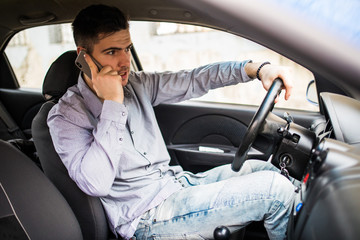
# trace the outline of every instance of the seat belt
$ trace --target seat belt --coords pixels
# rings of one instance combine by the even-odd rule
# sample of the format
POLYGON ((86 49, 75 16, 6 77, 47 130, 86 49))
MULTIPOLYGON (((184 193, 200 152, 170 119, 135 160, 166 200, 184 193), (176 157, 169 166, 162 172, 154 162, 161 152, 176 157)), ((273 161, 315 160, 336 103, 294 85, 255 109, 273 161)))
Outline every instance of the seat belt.
POLYGON ((9 133, 16 138, 26 139, 25 135, 23 133, 11 117, 2 103, 0 101, 0 119, 3 121, 7 128, 9 133))

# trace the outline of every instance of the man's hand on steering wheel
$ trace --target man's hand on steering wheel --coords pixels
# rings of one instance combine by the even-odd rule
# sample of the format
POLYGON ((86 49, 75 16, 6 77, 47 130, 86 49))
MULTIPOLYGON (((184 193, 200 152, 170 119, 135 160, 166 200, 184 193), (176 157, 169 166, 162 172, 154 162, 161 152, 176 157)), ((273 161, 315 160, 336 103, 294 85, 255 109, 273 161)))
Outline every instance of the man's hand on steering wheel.
MULTIPOLYGON (((293 82, 291 77, 292 73, 291 74, 292 69, 289 67, 272 65, 268 62, 262 63, 254 63, 250 62, 245 65, 245 70, 248 76, 252 78, 258 78, 262 83, 264 89, 268 91, 274 80, 278 78, 282 79, 283 83, 283 87, 285 90, 285 100, 288 100, 291 94, 293 86, 293 82)), ((275 100, 275 104, 279 99, 278 97, 275 100)))
POLYGON ((262 103, 251 121, 239 147, 235 155, 232 165, 232 169, 235 171, 239 171, 243 165, 243 164, 248 158, 248 153, 261 129, 264 123, 267 116, 272 110, 274 105, 278 100, 278 96, 282 88, 286 90, 285 99, 287 100, 290 96, 293 85, 290 74, 290 68, 278 66, 272 66, 269 62, 261 63, 262 64, 249 62, 245 66, 245 70, 249 77, 253 78, 257 78, 262 81, 263 87, 268 91, 262 103))

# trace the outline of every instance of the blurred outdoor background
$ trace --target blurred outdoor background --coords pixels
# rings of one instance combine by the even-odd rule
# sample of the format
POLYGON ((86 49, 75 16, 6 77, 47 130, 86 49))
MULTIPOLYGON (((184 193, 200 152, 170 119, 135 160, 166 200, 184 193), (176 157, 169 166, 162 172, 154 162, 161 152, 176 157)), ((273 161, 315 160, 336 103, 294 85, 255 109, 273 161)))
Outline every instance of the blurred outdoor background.
MULTIPOLYGON (((197 26, 154 22, 130 22, 131 35, 135 48, 145 71, 173 71, 192 68, 214 62, 223 61, 243 60, 250 59, 256 62, 270 61, 272 64, 292 67, 295 87, 289 101, 280 100, 276 107, 281 108, 296 109, 312 111, 318 111, 318 107, 306 101, 306 89, 308 84, 313 78, 313 74, 303 67, 276 53, 255 43, 231 34, 197 26)), ((14 71, 21 87, 41 90, 43 80, 47 70, 53 61, 66 50, 75 50, 76 48, 73 42, 71 24, 61 24, 35 28, 18 33, 10 42, 6 50, 10 63, 15 67, 14 71)), ((238 104, 259 105, 266 93, 258 79, 247 83, 210 91, 208 94, 196 100, 202 101, 238 104)))

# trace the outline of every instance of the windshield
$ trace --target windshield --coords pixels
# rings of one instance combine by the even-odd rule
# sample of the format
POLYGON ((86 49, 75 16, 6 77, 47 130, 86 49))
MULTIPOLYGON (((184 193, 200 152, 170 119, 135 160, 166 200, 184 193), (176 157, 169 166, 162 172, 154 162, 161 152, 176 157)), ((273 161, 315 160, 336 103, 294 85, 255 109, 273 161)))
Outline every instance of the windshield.
POLYGON ((302 19, 306 19, 312 24, 322 25, 320 27, 327 30, 331 33, 339 36, 358 48, 360 48, 360 0, 354 0, 332 1, 326 0, 273 0, 285 8, 291 8, 291 12, 298 13, 302 19))

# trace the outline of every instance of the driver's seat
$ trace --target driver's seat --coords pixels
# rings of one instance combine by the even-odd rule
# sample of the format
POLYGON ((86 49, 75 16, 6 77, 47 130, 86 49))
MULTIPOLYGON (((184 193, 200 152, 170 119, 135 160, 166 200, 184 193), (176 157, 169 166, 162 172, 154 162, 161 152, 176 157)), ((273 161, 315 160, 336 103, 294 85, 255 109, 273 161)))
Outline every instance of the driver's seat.
POLYGON ((67 88, 77 83, 79 72, 74 63, 76 56, 76 51, 68 51, 61 55, 50 67, 45 77, 43 85, 43 94, 47 102, 45 102, 38 113, 35 117, 32 123, 32 130, 35 146, 43 169, 45 174, 59 190, 68 202, 74 213, 80 225, 84 240, 100 240, 109 238, 109 230, 105 214, 99 198, 88 196, 79 189, 73 180, 69 177, 68 172, 55 150, 52 141, 47 124, 47 118, 49 110, 53 107, 61 96, 66 92, 67 88))
MULTIPOLYGON (((77 56, 76 51, 68 51, 58 57, 50 67, 45 77, 43 85, 43 94, 46 100, 32 122, 32 133, 35 145, 40 161, 42 167, 46 176, 52 181, 66 199, 76 216, 81 229, 84 240, 95 240, 108 239, 112 237, 108 227, 105 214, 99 198, 89 196, 81 191, 73 180, 69 177, 68 172, 55 150, 52 141, 47 124, 47 117, 50 110, 57 102, 67 90, 70 87, 76 84, 78 79, 79 71, 74 63, 77 56)), ((230 236, 226 238, 219 238, 224 239, 238 240, 243 239, 245 230, 241 229, 230 236)))

